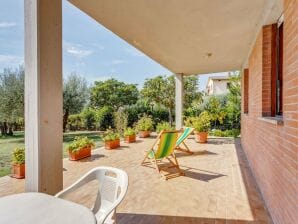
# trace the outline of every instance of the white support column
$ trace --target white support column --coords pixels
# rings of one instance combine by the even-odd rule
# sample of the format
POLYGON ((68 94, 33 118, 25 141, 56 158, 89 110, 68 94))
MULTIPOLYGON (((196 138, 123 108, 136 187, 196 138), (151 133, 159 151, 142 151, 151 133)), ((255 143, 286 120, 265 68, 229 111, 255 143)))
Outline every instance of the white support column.
POLYGON ((26 158, 26 168, 25 191, 44 192, 50 194, 54 194, 63 188, 62 140, 63 136, 62 127, 62 115, 63 111, 62 96, 62 0, 24 0, 25 8, 25 136, 26 158))
POLYGON ((175 77, 175 84, 176 88, 175 95, 175 119, 176 129, 181 129, 183 126, 183 103, 184 99, 183 95, 184 90, 183 81, 183 74, 176 74, 175 77))

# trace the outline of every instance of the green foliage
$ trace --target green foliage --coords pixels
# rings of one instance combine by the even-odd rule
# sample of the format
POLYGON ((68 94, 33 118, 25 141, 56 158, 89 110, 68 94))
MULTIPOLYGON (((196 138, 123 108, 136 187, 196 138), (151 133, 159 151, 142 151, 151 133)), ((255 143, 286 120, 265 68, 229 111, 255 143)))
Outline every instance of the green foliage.
POLYGON ((113 108, 106 106, 105 106, 101 108, 96 110, 96 125, 99 130, 105 130, 109 128, 114 128, 114 121, 113 108))
POLYGON ((25 148, 16 148, 12 153, 12 162, 15 164, 24 164, 25 162, 25 148))
POLYGON ((136 131, 135 130, 131 128, 127 128, 126 130, 125 128, 124 135, 125 137, 135 135, 136 133, 136 131))
POLYGON ((239 129, 235 129, 227 130, 223 131, 219 129, 214 129, 210 131, 209 134, 213 136, 224 137, 238 137, 240 135, 240 131, 239 129))
POLYGON ((225 106, 226 104, 226 96, 224 95, 220 95, 222 96, 210 96, 207 101, 204 108, 210 115, 211 121, 215 122, 214 123, 214 125, 217 125, 218 123, 222 125, 226 116, 225 106))
POLYGON ((67 125, 68 121, 68 117, 71 113, 72 114, 80 113, 85 105, 87 101, 89 93, 89 90, 87 85, 87 81, 82 77, 81 77, 74 73, 72 73, 65 81, 64 79, 63 88, 63 109, 64 113, 63 120, 63 128, 65 132, 67 125))
POLYGON ((211 118, 208 112, 207 111, 203 111, 199 116, 192 119, 192 127, 198 132, 207 132, 209 130, 211 123, 210 124, 211 118))
MULTIPOLYGON (((175 107, 175 80, 174 76, 158 76, 151 79, 148 79, 145 81, 143 89, 141 91, 141 96, 149 102, 153 103, 160 106, 163 106, 168 109, 169 115, 169 121, 172 125, 173 118, 172 114, 175 107)), ((199 93, 197 88, 198 82, 197 77, 193 76, 184 78, 184 96, 185 108, 189 107, 193 100, 197 100, 201 98, 201 93, 199 93)))
POLYGON ((120 133, 122 136, 124 132, 127 127, 128 121, 128 116, 123 109, 119 109, 118 111, 114 113, 114 119, 115 127, 118 133, 120 133))
POLYGON ((83 137, 84 136, 79 136, 75 137, 74 141, 70 144, 69 145, 67 149, 72 152, 74 152, 78 151, 83 148, 86 147, 94 147, 95 145, 93 140, 88 138, 87 136, 83 137))
POLYGON ((151 117, 152 117, 153 123, 155 124, 159 123, 163 121, 168 121, 169 115, 169 113, 167 109, 162 106, 155 105, 151 103, 151 104, 144 100, 137 100, 139 101, 135 104, 124 108, 125 113, 128 115, 128 126, 134 126, 141 117, 145 114, 151 117))
POLYGON ((108 129, 105 133, 103 139, 105 141, 112 141, 120 139, 120 134, 116 132, 112 131, 114 130, 108 129))
POLYGON ((226 104, 226 109, 228 120, 227 122, 231 128, 238 129, 240 129, 241 117, 241 84, 240 79, 241 81, 241 76, 239 72, 236 72, 231 76, 230 81, 230 86, 228 96, 227 94, 228 99, 227 106, 226 104))
POLYGON ((14 123, 16 123, 21 119, 23 119, 24 115, 24 69, 21 65, 19 68, 14 70, 10 69, 4 69, 3 73, 0 74, 0 127, 2 135, 13 135, 13 127, 14 123))
POLYGON ((156 132, 159 133, 164 130, 167 131, 175 130, 173 129, 175 128, 171 126, 169 122, 161 122, 163 123, 158 123, 156 127, 156 132))
POLYGON ((83 116, 80 114, 72 114, 74 115, 69 115, 68 120, 68 129, 72 131, 82 130, 86 127, 84 127, 83 116))
POLYGON ((82 115, 84 125, 86 129, 91 130, 95 130, 96 128, 96 110, 93 109, 89 107, 87 107, 82 111, 81 115, 82 115))
POLYGON ((153 128, 153 123, 152 118, 146 115, 144 116, 137 122, 136 129, 139 131, 151 131, 153 128))
POLYGON ((135 84, 127 84, 123 82, 121 82, 115 79, 108 79, 110 80, 102 81, 96 81, 94 86, 91 89, 91 93, 90 100, 91 106, 95 108, 99 108, 104 106, 108 106, 116 110, 120 107, 122 107, 126 105, 131 105, 137 102, 139 92, 135 84))
POLYGON ((64 112, 68 110, 69 114, 73 114, 80 113, 86 103, 88 98, 89 92, 86 79, 74 73, 72 73, 65 81, 64 79, 63 88, 63 106, 64 112))

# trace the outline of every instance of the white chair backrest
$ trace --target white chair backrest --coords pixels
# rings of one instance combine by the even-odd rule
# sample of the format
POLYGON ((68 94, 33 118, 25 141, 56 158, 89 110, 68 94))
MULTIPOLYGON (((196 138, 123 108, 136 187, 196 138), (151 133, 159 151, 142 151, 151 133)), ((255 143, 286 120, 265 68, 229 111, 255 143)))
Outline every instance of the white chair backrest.
POLYGON ((61 198, 67 194, 94 180, 98 180, 99 184, 99 187, 97 195, 94 206, 92 210, 96 217, 98 223, 104 223, 104 222, 108 216, 111 217, 115 211, 116 208, 121 202, 124 198, 127 191, 128 185, 128 177, 125 171, 116 168, 110 167, 96 167, 88 172, 82 177, 77 181, 69 187, 62 191, 55 196, 61 198))

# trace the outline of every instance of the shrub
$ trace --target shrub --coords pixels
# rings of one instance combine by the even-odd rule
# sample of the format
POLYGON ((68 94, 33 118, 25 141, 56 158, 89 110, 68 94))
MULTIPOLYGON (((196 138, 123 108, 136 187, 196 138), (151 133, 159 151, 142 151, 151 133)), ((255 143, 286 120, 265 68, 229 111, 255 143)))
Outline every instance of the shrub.
POLYGON ((88 107, 84 109, 81 114, 83 122, 84 125, 86 129, 90 130, 94 130, 96 127, 96 111, 92 108, 88 107))
POLYGON ((72 131, 80 130, 84 129, 84 125, 82 115, 80 114, 72 114, 74 115, 69 115, 68 120, 68 129, 72 131))
POLYGON ((200 115, 198 115, 200 116, 192 120, 192 124, 194 129, 198 132, 207 132, 209 129, 211 124, 210 123, 211 118, 210 117, 207 111, 202 112, 200 115))
POLYGON ((210 135, 221 137, 238 137, 240 134, 240 130, 238 129, 225 130, 225 131, 218 129, 214 129, 210 131, 210 135))
POLYGON ((128 116, 123 110, 119 109, 118 111, 114 113, 114 121, 117 132, 121 134, 122 136, 124 132, 127 128, 128 118, 128 116))
POLYGON ((154 109, 149 111, 149 115, 151 115, 152 119, 154 124, 159 124, 157 123, 165 122, 169 120, 169 114, 168 109, 160 107, 155 106, 155 107, 152 108, 154 109))
POLYGON ((161 122, 163 123, 158 123, 156 127, 156 132, 159 133, 164 130, 166 131, 170 131, 175 129, 169 124, 171 123, 168 122, 161 122))
POLYGON ((124 132, 124 136, 126 137, 127 136, 131 136, 136 134, 136 131, 135 130, 131 128, 127 128, 124 132))
POLYGON ((96 111, 96 118, 97 128, 100 130, 105 130, 109 128, 114 128, 114 120, 113 109, 111 107, 105 106, 97 110, 96 111))
POLYGON ((110 130, 108 130, 105 132, 103 140, 106 141, 112 141, 120 139, 120 137, 119 133, 115 132, 114 131, 109 129, 110 130))
POLYGON ((137 122, 136 129, 139 131, 151 131, 153 127, 153 122, 151 118, 152 117, 150 117, 146 115, 144 116, 137 122))
POLYGON ((12 162, 15 164, 24 164, 25 162, 25 148, 16 148, 12 153, 12 162))
POLYGON ((74 140, 71 144, 69 144, 67 148, 69 151, 74 152, 78 151, 83 148, 88 147, 94 147, 95 145, 93 140, 88 138, 87 136, 85 137, 80 136, 76 136, 74 140))

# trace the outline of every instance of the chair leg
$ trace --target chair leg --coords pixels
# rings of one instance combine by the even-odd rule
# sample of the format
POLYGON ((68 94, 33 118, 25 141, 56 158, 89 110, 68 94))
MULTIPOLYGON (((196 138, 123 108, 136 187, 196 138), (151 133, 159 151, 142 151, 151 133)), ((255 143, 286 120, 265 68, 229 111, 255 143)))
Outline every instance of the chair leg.
POLYGON ((142 166, 144 163, 148 158, 148 156, 150 152, 150 149, 146 154, 142 162, 141 163, 142 166))
POLYGON ((178 146, 177 145, 176 150, 190 154, 194 154, 193 153, 185 143, 186 142, 182 142, 183 146, 184 144, 185 149, 178 146))

